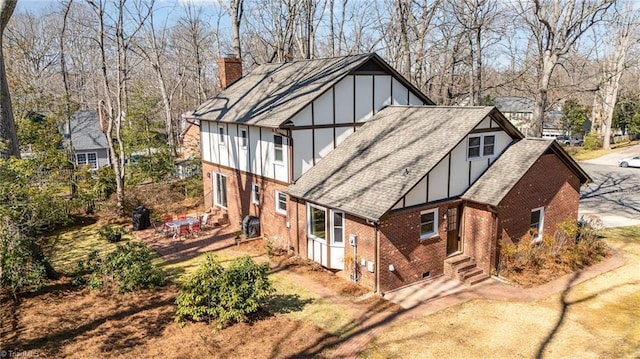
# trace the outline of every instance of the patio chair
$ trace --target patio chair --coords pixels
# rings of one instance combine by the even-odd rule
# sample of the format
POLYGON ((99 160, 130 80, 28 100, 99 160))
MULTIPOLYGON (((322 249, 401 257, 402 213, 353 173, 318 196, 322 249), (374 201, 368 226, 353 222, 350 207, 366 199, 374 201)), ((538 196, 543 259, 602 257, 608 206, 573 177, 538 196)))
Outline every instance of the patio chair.
POLYGON ((201 218, 200 223, 201 228, 208 228, 209 226, 208 222, 210 215, 210 213, 204 213, 201 218))
POLYGON ((173 216, 168 214, 166 214, 162 216, 162 218, 163 224, 167 222, 169 222, 173 220, 173 216))
POLYGON ((170 233, 164 224, 164 223, 159 224, 161 223, 152 222, 152 225, 154 229, 155 233, 160 234, 167 235, 167 237, 170 233))
POLYGON ((186 219, 186 214, 184 213, 180 213, 177 215, 177 219, 179 220, 183 220, 186 219))
POLYGON ((194 222, 196 223, 192 223, 190 229, 192 235, 195 235, 201 231, 201 226, 200 222, 194 222))
POLYGON ((183 236, 189 236, 191 232, 188 224, 183 224, 185 225, 180 225, 178 229, 174 235, 174 238, 179 238, 183 236))

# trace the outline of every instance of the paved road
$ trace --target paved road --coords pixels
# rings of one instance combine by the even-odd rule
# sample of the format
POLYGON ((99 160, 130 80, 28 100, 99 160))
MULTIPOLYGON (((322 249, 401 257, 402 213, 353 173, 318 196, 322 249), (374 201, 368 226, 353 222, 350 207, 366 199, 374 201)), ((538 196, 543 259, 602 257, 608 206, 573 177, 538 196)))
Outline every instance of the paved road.
POLYGON ((596 159, 579 163, 582 167, 592 178, 594 182, 582 187, 579 211, 580 215, 593 214, 599 216, 605 227, 613 227, 635 225, 640 225, 640 168, 622 168, 617 165, 618 159, 640 154, 640 145, 630 147, 624 151, 606 155, 596 159))

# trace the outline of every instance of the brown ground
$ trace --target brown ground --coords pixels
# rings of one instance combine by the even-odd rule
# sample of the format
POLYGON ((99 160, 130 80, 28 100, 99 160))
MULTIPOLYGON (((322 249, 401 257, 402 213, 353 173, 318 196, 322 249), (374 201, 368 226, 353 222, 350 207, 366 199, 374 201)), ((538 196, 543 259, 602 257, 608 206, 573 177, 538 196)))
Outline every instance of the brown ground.
POLYGON ((0 332, 2 347, 17 351, 29 351, 43 357, 94 358, 108 356, 115 356, 127 358, 152 357, 189 358, 210 357, 221 358, 236 357, 259 358, 290 357, 308 349, 309 342, 330 343, 334 337, 315 326, 277 315, 247 324, 237 324, 217 332, 214 326, 201 323, 188 324, 182 327, 173 321, 177 288, 172 285, 156 292, 150 291, 123 295, 85 290, 75 290, 62 280, 41 294, 23 300, 16 312, 12 315, 11 300, 2 299, 2 325, 0 332))

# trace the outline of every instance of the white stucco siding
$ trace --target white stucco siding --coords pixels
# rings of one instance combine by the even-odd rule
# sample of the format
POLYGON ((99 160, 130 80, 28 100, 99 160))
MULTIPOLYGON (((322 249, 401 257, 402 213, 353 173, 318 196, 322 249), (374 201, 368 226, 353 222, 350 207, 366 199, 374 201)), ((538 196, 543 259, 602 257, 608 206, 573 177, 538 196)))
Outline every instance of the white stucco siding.
POLYGON ((373 76, 355 76, 355 114, 357 122, 364 122, 373 116, 373 76))
POLYGON ((449 172, 449 160, 445 157, 438 165, 429 172, 428 199, 429 202, 434 201, 442 199, 447 198, 448 172, 449 172))
POLYGON ((262 176, 270 178, 274 178, 273 169, 273 134, 270 130, 262 129, 262 138, 260 142, 260 146, 262 162, 262 176))
POLYGON ((210 121, 202 121, 201 126, 201 140, 202 160, 208 162, 212 162, 212 158, 210 138, 211 138, 210 129, 210 121))
POLYGON ((470 175, 470 183, 473 184, 488 167, 488 160, 484 159, 486 160, 472 161, 470 162, 471 166, 470 175))
POLYGON ((249 148, 251 168, 251 172, 257 175, 262 175, 261 166, 260 133, 260 129, 256 127, 249 127, 249 148))
POLYGON ((405 197, 405 206, 407 207, 411 206, 425 203, 427 198, 427 177, 425 176, 405 197))
POLYGON ((242 171, 248 172, 250 171, 249 150, 249 141, 250 143, 248 127, 240 126, 238 129, 238 137, 236 137, 236 146, 238 150, 238 169, 242 171), (247 135, 246 145, 243 147, 242 142, 241 134, 243 130, 246 131, 247 135))
POLYGON ((310 105, 308 105, 295 115, 293 116, 292 121, 293 122, 295 126, 311 126, 312 124, 312 109, 310 105))
POLYGON ((314 125, 322 125, 333 124, 334 115, 333 98, 333 89, 330 89, 314 101, 313 112, 313 119, 314 125))
POLYGON ((325 128, 323 129, 314 129, 314 156, 316 163, 323 158, 330 152, 334 149, 333 136, 333 128, 325 128))
POLYGON ((513 138, 505 132, 501 131, 496 133, 496 152, 498 155, 502 153, 511 143, 513 140, 513 138))
POLYGON ((409 92, 409 104, 415 106, 419 106, 424 105, 424 104, 416 95, 411 92, 409 92))
POLYGON ((336 123, 354 123, 354 81, 353 76, 347 76, 334 86, 335 100, 335 119, 336 123))
POLYGON ((474 129, 489 129, 491 124, 491 119, 488 117, 481 122, 481 123, 477 125, 474 129))
POLYGON ((394 78, 392 81, 392 100, 393 105, 407 105, 409 98, 409 91, 404 85, 394 78))
POLYGON ((225 166, 230 166, 229 159, 229 152, 228 145, 229 147, 228 124, 218 124, 217 127, 218 135, 216 136, 219 160, 218 164, 225 166), (220 136, 220 130, 221 128, 224 134, 220 136))
POLYGON ((353 127, 339 127, 335 129, 335 142, 336 140, 335 146, 337 147, 338 146, 351 135, 354 131, 353 127))
POLYGON ((293 172, 294 180, 298 178, 313 166, 313 153, 311 144, 313 140, 313 130, 297 130, 292 132, 293 142, 293 172))
POLYGON ((469 163, 466 159, 467 152, 466 141, 462 141, 451 151, 451 175, 449 181, 449 186, 450 192, 449 194, 451 197, 460 195, 466 191, 469 187, 469 163))
POLYGON ((227 126, 228 132, 228 136, 227 136, 229 140, 227 146, 228 153, 229 167, 236 169, 239 169, 239 162, 238 153, 239 149, 238 144, 238 138, 237 127, 234 123, 227 126))
POLYGON ((385 107, 391 104, 391 90, 392 76, 374 76, 374 113, 385 107))

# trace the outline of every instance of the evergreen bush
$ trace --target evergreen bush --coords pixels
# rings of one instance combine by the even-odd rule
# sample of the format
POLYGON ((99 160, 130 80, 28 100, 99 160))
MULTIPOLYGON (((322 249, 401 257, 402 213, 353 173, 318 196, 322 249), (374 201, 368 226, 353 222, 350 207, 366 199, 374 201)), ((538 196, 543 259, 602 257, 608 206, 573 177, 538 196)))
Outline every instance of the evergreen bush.
POLYGON ((226 270, 222 267, 214 255, 208 254, 205 261, 184 283, 177 299, 176 321, 181 323, 187 320, 200 321, 217 321, 220 328, 230 323, 247 321, 249 315, 258 311, 260 307, 271 295, 275 291, 268 278, 269 268, 268 264, 256 264, 248 255, 234 260, 226 270))

